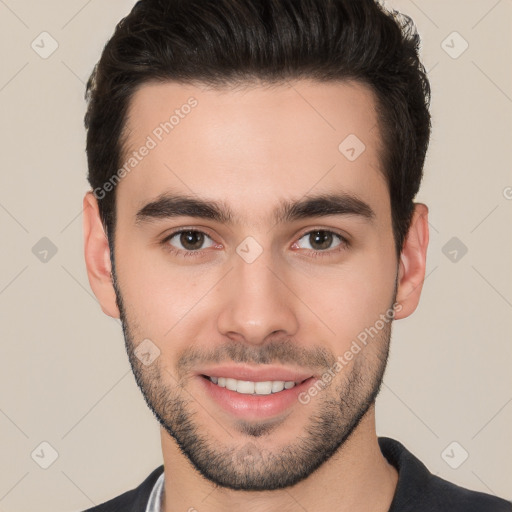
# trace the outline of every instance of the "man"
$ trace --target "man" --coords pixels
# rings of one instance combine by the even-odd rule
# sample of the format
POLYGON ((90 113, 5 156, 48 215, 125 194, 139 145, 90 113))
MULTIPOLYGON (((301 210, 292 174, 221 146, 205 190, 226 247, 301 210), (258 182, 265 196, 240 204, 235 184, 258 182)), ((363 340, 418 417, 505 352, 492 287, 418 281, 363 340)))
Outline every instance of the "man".
POLYGON ((420 185, 430 133, 430 86, 418 56, 419 39, 409 19, 386 11, 372 0, 141 0, 116 29, 88 83, 87 146, 91 190, 84 198, 85 257, 91 286, 105 314, 121 319, 129 359, 143 396, 160 423, 164 463, 138 487, 90 511, 329 511, 511 511, 511 504, 497 497, 467 490, 436 477, 398 441, 375 435, 375 403, 386 367, 393 321, 413 314, 423 285, 428 237, 428 206, 412 202, 420 185))

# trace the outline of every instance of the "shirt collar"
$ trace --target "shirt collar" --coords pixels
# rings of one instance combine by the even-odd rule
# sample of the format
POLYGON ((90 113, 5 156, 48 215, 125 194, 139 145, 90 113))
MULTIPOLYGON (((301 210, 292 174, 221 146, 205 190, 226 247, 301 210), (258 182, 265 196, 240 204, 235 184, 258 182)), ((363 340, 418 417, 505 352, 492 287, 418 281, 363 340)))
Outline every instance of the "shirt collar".
POLYGON ((163 499, 164 485, 164 473, 163 471, 157 480, 154 485, 151 492, 145 512, 162 512, 163 499))

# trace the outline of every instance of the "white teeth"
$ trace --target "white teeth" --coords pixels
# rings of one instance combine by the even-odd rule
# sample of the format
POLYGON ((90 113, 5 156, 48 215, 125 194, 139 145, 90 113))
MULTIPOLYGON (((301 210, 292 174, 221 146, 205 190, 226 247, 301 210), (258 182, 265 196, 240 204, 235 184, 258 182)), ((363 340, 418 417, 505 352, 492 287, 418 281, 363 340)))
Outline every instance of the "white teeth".
POLYGON ((272 391, 273 393, 281 391, 285 388, 285 382, 281 381, 273 381, 272 384, 272 391))
POLYGON ((243 381, 239 380, 238 382, 237 380, 237 386, 236 391, 240 393, 247 394, 253 394, 255 390, 255 383, 250 381, 243 381))
POLYGON ((294 381, 268 381, 258 382, 238 380, 232 378, 216 377, 208 377, 211 381, 221 387, 244 394, 251 394, 266 395, 279 392, 285 389, 292 389, 296 384, 294 381))
POLYGON ((258 394, 270 394, 272 391, 272 381, 265 381, 263 382, 256 382, 254 388, 255 386, 255 393, 258 394))
POLYGON ((225 383, 225 387, 230 390, 235 391, 237 390, 237 382, 235 379, 231 378, 226 378, 225 383))

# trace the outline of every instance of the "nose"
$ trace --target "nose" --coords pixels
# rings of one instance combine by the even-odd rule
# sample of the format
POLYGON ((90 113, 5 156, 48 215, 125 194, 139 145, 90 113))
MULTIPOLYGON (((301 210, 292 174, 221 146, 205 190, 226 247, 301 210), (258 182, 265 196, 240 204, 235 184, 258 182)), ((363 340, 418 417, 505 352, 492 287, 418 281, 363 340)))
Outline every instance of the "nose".
POLYGON ((264 251, 254 262, 248 263, 235 254, 234 261, 234 267, 229 276, 229 281, 220 291, 220 312, 218 318, 218 329, 221 334, 234 340, 256 345, 264 344, 272 336, 292 337, 297 333, 299 323, 296 315, 300 301, 294 294, 286 271, 272 264, 272 258, 271 251, 264 251))

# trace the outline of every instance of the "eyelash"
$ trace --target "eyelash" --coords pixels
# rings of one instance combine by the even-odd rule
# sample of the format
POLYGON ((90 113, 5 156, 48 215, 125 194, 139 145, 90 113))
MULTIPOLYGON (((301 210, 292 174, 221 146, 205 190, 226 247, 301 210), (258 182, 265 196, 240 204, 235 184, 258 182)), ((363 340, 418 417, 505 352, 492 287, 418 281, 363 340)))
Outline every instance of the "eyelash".
MULTIPOLYGON (((161 243, 165 248, 168 251, 173 254, 184 257, 199 257, 203 256, 204 250, 186 251, 178 249, 168 243, 175 236, 185 232, 200 233, 211 239, 211 237, 205 232, 195 229, 183 229, 183 228, 173 232, 164 238, 161 243)), ((308 250, 311 256, 315 258, 329 256, 333 254, 336 254, 350 247, 350 242, 342 235, 332 230, 317 228, 304 233, 297 239, 300 240, 305 236, 318 231, 334 234, 340 240, 340 244, 335 249, 320 251, 316 250, 308 250)))

